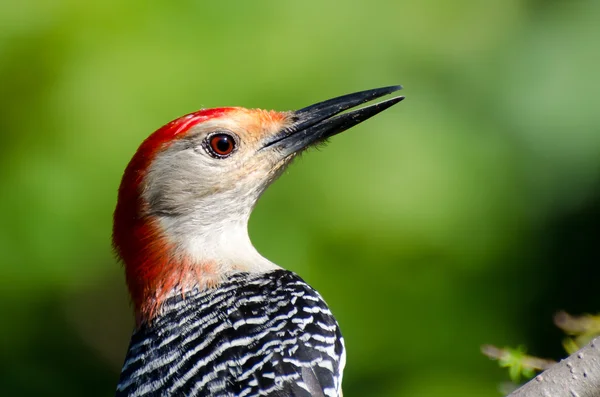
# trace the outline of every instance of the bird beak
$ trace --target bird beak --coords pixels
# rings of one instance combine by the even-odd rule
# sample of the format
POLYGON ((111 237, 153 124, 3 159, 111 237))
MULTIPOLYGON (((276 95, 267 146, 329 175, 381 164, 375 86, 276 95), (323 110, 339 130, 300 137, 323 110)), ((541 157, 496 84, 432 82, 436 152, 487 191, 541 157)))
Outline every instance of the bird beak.
POLYGON ((378 103, 341 114, 340 113, 357 106, 402 89, 401 85, 386 87, 359 92, 342 96, 318 103, 293 112, 291 116, 292 124, 277 134, 271 137, 261 150, 266 148, 279 149, 285 156, 298 152, 312 144, 319 142, 344 131, 370 118, 404 99, 402 95, 378 103))

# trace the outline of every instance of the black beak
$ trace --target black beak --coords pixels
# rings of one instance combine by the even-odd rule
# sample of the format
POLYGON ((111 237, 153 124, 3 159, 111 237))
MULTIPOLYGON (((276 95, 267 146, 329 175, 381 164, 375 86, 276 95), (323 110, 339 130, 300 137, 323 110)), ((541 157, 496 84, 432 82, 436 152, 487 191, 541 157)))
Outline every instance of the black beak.
POLYGON ((401 85, 386 87, 359 92, 342 96, 318 103, 293 112, 292 116, 293 124, 270 139, 263 148, 271 147, 279 149, 286 155, 299 151, 315 143, 319 142, 348 129, 379 113, 404 99, 402 95, 368 106, 345 113, 339 114, 344 111, 402 89, 401 85))

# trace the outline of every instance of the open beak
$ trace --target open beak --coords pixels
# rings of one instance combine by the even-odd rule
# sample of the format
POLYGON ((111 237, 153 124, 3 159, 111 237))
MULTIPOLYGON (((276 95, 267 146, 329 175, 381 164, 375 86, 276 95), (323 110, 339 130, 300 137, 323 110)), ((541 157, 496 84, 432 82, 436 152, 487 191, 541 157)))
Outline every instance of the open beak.
POLYGON ((271 138, 262 149, 269 148, 278 149, 286 156, 293 153, 298 152, 312 144, 319 142, 348 129, 370 118, 404 99, 403 95, 348 112, 342 113, 347 110, 402 89, 401 85, 386 87, 353 93, 324 101, 293 112, 291 118, 292 124, 271 138))

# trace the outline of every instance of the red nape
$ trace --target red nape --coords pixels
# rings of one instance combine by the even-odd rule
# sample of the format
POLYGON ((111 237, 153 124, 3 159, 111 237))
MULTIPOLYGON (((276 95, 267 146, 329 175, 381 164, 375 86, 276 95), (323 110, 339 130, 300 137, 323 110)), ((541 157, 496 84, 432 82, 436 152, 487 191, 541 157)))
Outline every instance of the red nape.
POLYGON ((199 123, 220 117, 237 108, 216 108, 202 110, 183 116, 163 126, 147 138, 140 146, 125 170, 118 193, 118 202, 114 213, 113 236, 113 245, 118 255, 124 264, 127 282, 132 300, 134 304, 138 321, 149 320, 155 313, 163 294, 168 293, 167 288, 173 288, 181 278, 181 267, 174 269, 173 248, 161 231, 154 219, 146 214, 147 205, 141 196, 145 176, 150 165, 158 153, 168 147, 171 142, 183 136, 192 127, 199 123))

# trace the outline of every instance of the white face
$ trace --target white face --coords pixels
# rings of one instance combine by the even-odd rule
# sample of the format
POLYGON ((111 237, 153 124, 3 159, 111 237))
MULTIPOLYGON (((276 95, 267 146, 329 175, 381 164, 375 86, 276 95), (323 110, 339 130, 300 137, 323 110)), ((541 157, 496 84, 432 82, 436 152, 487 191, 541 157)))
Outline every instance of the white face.
POLYGON ((258 255, 252 246, 247 235, 247 223, 251 212, 260 195, 288 164, 293 156, 287 156, 275 149, 260 150, 268 139, 279 132, 286 124, 285 114, 259 111, 250 111, 243 109, 225 118, 215 119, 198 125, 190 129, 185 136, 172 142, 165 150, 159 153, 149 168, 144 181, 142 196, 148 205, 146 214, 158 219, 167 238, 174 242, 181 254, 202 260, 210 260, 236 263, 222 263, 223 266, 254 267, 254 263, 244 264, 240 262, 259 262, 256 266, 263 266, 266 260, 258 255), (254 112, 262 112, 260 117, 254 112))
POLYGON ((154 160, 146 176, 143 195, 149 205, 150 214, 166 216, 180 216, 201 210, 206 216, 202 221, 207 225, 217 223, 226 218, 238 219, 249 211, 260 194, 277 175, 283 165, 287 162, 282 153, 269 149, 261 151, 265 141, 283 128, 284 122, 279 120, 262 123, 248 122, 255 118, 242 111, 239 116, 213 120, 198 125, 190 129, 183 138, 176 140, 154 160))

